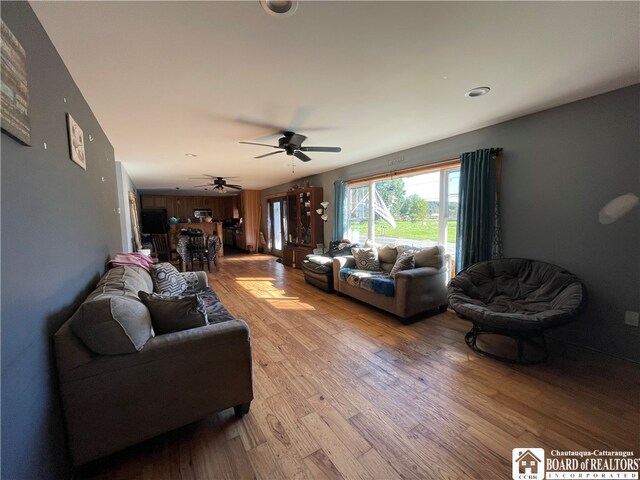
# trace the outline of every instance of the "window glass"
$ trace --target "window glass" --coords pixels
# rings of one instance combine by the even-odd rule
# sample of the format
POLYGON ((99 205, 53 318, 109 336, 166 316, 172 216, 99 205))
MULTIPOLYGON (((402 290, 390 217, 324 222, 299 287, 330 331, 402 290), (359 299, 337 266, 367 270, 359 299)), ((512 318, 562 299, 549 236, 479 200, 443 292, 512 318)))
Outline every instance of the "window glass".
POLYGON ((445 245, 447 252, 454 255, 457 227, 459 168, 450 168, 445 170, 433 171, 359 184, 348 188, 349 212, 349 237, 353 242, 363 243, 369 238, 379 243, 392 243, 419 246, 445 245))
POLYGON ((368 233, 369 207, 369 185, 365 185, 348 189, 349 211, 348 219, 349 225, 349 238, 352 242, 362 244, 366 241, 368 233))

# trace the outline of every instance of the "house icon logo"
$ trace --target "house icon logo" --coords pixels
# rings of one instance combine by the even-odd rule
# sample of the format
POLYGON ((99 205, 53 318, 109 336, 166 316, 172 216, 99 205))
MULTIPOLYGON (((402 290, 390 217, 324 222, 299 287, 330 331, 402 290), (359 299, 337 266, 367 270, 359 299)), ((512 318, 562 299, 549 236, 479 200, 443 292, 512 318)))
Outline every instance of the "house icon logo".
POLYGON ((514 448, 512 451, 512 478, 515 480, 543 480, 545 475, 544 466, 544 449, 540 448, 514 448))

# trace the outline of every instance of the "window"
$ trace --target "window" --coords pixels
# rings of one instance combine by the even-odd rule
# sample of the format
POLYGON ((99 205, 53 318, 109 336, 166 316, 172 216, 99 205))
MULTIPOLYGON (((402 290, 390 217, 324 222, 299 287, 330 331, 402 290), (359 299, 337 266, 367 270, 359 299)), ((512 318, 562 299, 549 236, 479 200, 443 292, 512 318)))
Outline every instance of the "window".
POLYGON ((392 243, 419 246, 445 245, 447 252, 454 256, 457 229, 458 194, 460 166, 458 161, 450 161, 443 164, 400 172, 392 176, 382 176, 349 182, 347 190, 348 210, 348 237, 351 241, 363 244, 368 238, 380 243, 392 243))

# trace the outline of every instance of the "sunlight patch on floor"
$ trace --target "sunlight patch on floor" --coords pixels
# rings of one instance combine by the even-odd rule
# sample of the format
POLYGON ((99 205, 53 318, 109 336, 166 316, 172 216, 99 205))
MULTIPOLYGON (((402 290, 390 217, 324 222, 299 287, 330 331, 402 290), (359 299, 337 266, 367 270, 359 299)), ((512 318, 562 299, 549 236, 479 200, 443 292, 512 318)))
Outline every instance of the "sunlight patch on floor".
POLYGON ((313 306, 300 301, 299 297, 293 296, 287 296, 284 291, 276 287, 274 283, 275 278, 269 277, 236 277, 236 283, 250 293, 253 297, 267 301, 268 304, 279 310, 316 310, 313 306))
POLYGON ((272 306, 278 309, 283 310, 314 310, 316 309, 312 306, 296 299, 291 300, 289 299, 267 299, 266 301, 272 306))
POLYGON ((245 255, 233 256, 223 257, 225 262, 236 262, 257 261, 272 261, 275 257, 267 255, 255 254, 250 255, 245 255))

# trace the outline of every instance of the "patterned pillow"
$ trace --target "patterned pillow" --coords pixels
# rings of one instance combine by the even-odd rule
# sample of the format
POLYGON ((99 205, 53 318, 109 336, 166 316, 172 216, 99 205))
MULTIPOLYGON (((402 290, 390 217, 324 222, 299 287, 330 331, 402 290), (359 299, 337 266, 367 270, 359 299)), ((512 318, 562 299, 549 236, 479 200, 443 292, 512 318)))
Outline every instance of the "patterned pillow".
POLYGON ((188 287, 187 283, 183 277, 174 266, 166 262, 157 264, 151 266, 151 275, 156 293, 163 295, 178 295, 184 292, 188 287))
POLYGON ((377 250, 376 248, 352 248, 352 253, 354 257, 356 268, 360 270, 379 271, 381 270, 377 250))
POLYGON ((406 252, 402 252, 404 253, 399 254, 393 267, 390 272, 390 276, 395 278, 396 273, 401 272, 399 271, 407 270, 415 268, 415 259, 413 254, 406 252))
POLYGON ((195 289, 199 287, 200 282, 199 278, 195 272, 182 272, 178 274, 185 280, 185 281, 187 285, 187 290, 191 290, 195 289))

